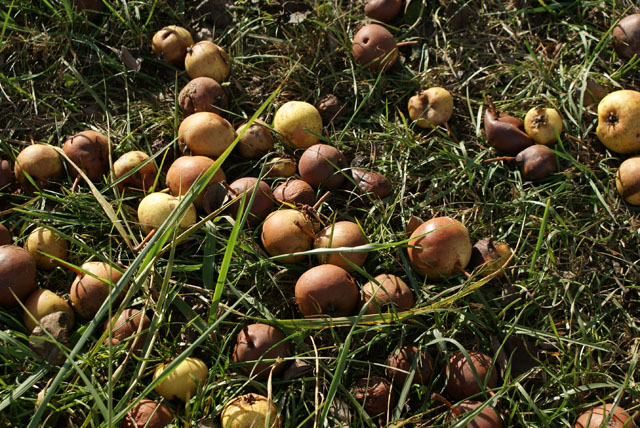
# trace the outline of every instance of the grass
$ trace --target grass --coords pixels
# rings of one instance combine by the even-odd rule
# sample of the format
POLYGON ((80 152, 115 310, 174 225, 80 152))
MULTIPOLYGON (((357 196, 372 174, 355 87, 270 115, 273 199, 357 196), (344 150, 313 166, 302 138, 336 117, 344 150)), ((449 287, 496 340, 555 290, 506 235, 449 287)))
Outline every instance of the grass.
MULTIPOLYGON (((13 160, 32 140, 58 147, 72 134, 90 127, 110 136, 115 157, 134 149, 156 154, 153 161, 159 166, 178 153, 176 138, 182 115, 175 101, 188 76, 150 55, 150 39, 164 25, 179 24, 193 30, 209 28, 232 57, 232 73, 224 85, 230 100, 226 118, 233 124, 259 116, 270 122, 277 107, 290 100, 316 101, 322 94, 333 93, 346 105, 343 115, 325 126, 323 140, 392 180, 394 193, 380 202, 342 186, 317 211, 322 221, 357 220, 372 244, 366 264, 353 275, 359 286, 385 271, 402 277, 416 294, 416 311, 329 319, 300 319, 292 291, 298 277, 315 262, 312 250, 308 263, 287 266, 267 257, 260 244, 260 228, 248 228, 245 216, 211 215, 184 233, 175 229, 177 212, 140 252, 131 251, 143 238, 135 214, 142 193, 120 193, 110 176, 72 192, 68 174, 49 190, 26 195, 13 187, 0 190, 0 222, 11 230, 15 245, 22 245, 35 225, 50 226, 70 242, 69 264, 78 267, 88 260, 109 260, 126 269, 112 296, 129 287, 123 302, 104 305, 96 319, 80 321, 72 335, 63 367, 48 366, 30 348, 20 309, 0 309, 0 424, 11 426, 115 426, 136 399, 156 398, 152 376, 158 362, 171 362, 169 370, 188 355, 203 359, 210 374, 191 402, 164 401, 176 414, 176 426, 191 426, 209 417, 217 421, 223 406, 237 395, 253 391, 269 396, 282 411, 285 427, 336 425, 348 413, 352 426, 445 426, 446 409, 432 394, 446 395, 444 368, 449 355, 458 350, 485 352, 494 358, 501 374, 498 386, 480 398, 500 412, 507 426, 547 427, 572 426, 580 413, 598 402, 615 402, 634 414, 638 410, 637 365, 638 210, 622 201, 614 187, 615 172, 623 157, 606 150, 595 137, 596 114, 581 104, 588 78, 613 89, 638 89, 638 59, 623 61, 611 50, 611 30, 619 18, 638 11, 631 1, 465 2, 470 20, 459 29, 438 2, 411 1, 406 14, 390 23, 397 40, 417 42, 400 48, 401 59, 387 74, 372 74, 354 64, 349 43, 363 16, 358 2, 316 0, 302 22, 290 23, 291 13, 277 1, 211 2, 210 15, 198 16, 192 2, 105 2, 105 11, 92 21, 72 9, 68 0, 35 2, 4 0, 0 9, 0 128, 0 158, 13 160), (426 281, 412 270, 406 252, 406 226, 413 215, 425 220, 442 214, 454 217, 466 224, 474 241, 491 237, 508 243, 516 252, 506 277, 479 283, 480 277, 457 275, 438 282, 426 281), (489 96, 500 110, 522 118, 531 106, 554 106, 564 118, 564 135, 553 147, 560 171, 542 182, 525 182, 512 163, 482 161, 497 156, 484 137, 481 119, 489 96), (385 376, 386 356, 400 344, 417 343, 432 357, 435 370, 429 385, 405 385, 388 421, 370 417, 348 391, 359 377, 385 376), (258 320, 278 325, 293 343, 287 374, 263 383, 244 375, 230 357, 240 326, 258 320), (103 322, 131 305, 146 310, 153 322, 140 357, 122 348, 103 347, 103 322), (407 118, 406 101, 422 87, 445 86, 454 96, 454 114, 447 129, 420 130, 407 118), (140 64, 140 71, 131 69, 120 59, 124 46, 140 64), (46 402, 34 411, 39 392, 46 402)), ((246 161, 230 150, 219 163, 230 181, 246 175, 260 176, 264 160, 246 161)), ((75 274, 61 267, 38 273, 38 284, 66 297, 75 274)), ((299 157, 278 141, 276 152, 299 157)), ((164 187, 164 173, 158 174, 157 190, 164 187)), ((273 188, 280 180, 266 178, 273 188)))

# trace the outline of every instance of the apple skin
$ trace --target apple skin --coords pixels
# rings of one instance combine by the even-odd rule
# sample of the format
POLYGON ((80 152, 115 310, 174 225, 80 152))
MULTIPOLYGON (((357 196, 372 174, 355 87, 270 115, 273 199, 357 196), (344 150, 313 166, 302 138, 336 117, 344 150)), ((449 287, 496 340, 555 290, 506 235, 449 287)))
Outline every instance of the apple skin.
MULTIPOLYGON (((292 253, 307 251, 311 249, 313 241, 312 237, 301 231, 300 226, 313 235, 313 226, 311 222, 302 212, 292 209, 282 209, 273 212, 267 216, 262 226, 261 240, 268 254, 272 256, 277 256, 292 253)), ((277 261, 281 263, 298 263, 303 261, 308 257, 304 255, 298 255, 281 258, 277 261)))
POLYGON ((316 107, 304 101, 289 101, 282 105, 275 113, 273 124, 274 129, 286 145, 299 149, 305 149, 319 143, 319 138, 315 135, 322 135, 322 118, 316 107))
MULTIPOLYGON (((144 233, 150 233, 152 229, 157 229, 170 215, 180 202, 180 198, 164 193, 156 192, 148 195, 140 202, 138 209, 138 217, 140 225, 144 233)), ((197 219, 195 206, 190 204, 185 212, 179 224, 179 229, 184 230, 196 222, 197 219)))
MULTIPOLYGON (((256 323, 245 326, 238 334, 232 356, 233 361, 237 363, 241 362, 256 361, 262 359, 267 360, 281 358, 287 358, 290 354, 290 344, 286 339, 286 335, 280 330, 275 327, 269 325, 256 323)), ((260 381, 264 381, 268 379, 272 370, 274 375, 281 373, 286 368, 286 364, 261 362, 251 366, 244 366, 240 369, 247 374, 253 376, 260 381)))
POLYGON ((561 135, 562 129, 562 119, 559 114, 555 109, 542 107, 544 108, 533 108, 528 111, 525 117, 524 123, 525 131, 531 138, 536 144, 549 145, 557 141, 558 135, 561 135))
POLYGON ((232 144, 236 136, 235 131, 232 126, 228 121, 217 114, 210 112, 197 112, 186 117, 181 123, 178 132, 178 136, 180 149, 184 152, 186 148, 190 149, 193 155, 207 156, 217 158, 232 144))
MULTIPOLYGON (((583 413, 577 420, 573 428, 599 428, 611 411, 614 406, 610 403, 595 407, 583 413)), ((613 410, 613 414, 609 423, 607 426, 611 428, 637 428, 632 418, 626 410, 618 406, 613 410)))
POLYGON ((384 22, 388 22, 392 20, 397 16, 398 16, 402 9, 402 0, 367 0, 364 7, 364 12, 366 17, 384 22))
POLYGON ((165 428, 166 426, 174 421, 174 416, 169 407, 156 401, 144 398, 132 407, 120 424, 120 428, 138 428, 142 427, 149 428, 165 428))
POLYGON ((616 176, 616 187, 618 192, 624 199, 628 203, 634 205, 640 205, 640 156, 636 156, 623 161, 618 170, 616 176))
POLYGON ((416 365, 414 375, 412 379, 412 384, 427 385, 432 374, 433 368, 433 362, 431 358, 427 353, 420 351, 419 347, 415 345, 404 345, 393 351, 387 358, 387 368, 386 370, 387 376, 397 388, 402 389, 407 379, 409 370, 413 364, 414 360, 419 359, 416 365))
MULTIPOLYGON (((181 156, 174 161, 167 172, 166 177, 166 184, 173 196, 183 196, 189 191, 191 187, 200 176, 205 173, 215 160, 205 156, 181 156)), ((214 175, 200 193, 196 197, 193 202, 194 206, 198 209, 202 209, 203 205, 203 199, 208 187, 212 183, 226 181, 226 176, 222 169, 218 169, 214 175)))
POLYGON ((204 40, 192 45, 188 50, 184 59, 185 69, 191 79, 195 79, 199 77, 209 77, 220 83, 227 77, 230 71, 230 58, 226 51, 221 47, 210 41, 204 40))
MULTIPOLYGON (((140 189, 144 191, 148 190, 153 184, 158 171, 153 161, 149 161, 145 165, 122 181, 118 183, 118 188, 122 191, 126 188, 131 187, 140 189)), ((131 151, 125 153, 113 163, 114 178, 119 178, 124 176, 139 165, 149 159, 148 155, 141 151, 131 151)))
MULTIPOLYGON (((122 276, 122 273, 105 262, 86 262, 81 266, 82 270, 91 273, 93 276, 87 274, 77 275, 70 289, 70 301, 73 308, 80 317, 85 319, 89 319, 93 317, 108 297, 112 287, 115 286, 122 276), (106 283, 98 278, 109 281, 106 283)), ((120 300, 125 294, 124 289, 121 294, 116 297, 116 302, 120 300)))
MULTIPOLYGON (((91 181, 98 180, 109 171, 110 165, 111 146, 108 137, 101 133, 91 130, 86 130, 69 137, 63 144, 62 149, 72 162, 84 172, 91 181)), ((69 166, 69 173, 73 178, 79 175, 77 168, 69 166)))
POLYGON ((296 304, 301 314, 305 317, 321 316, 340 317, 351 315, 359 300, 359 295, 356 283, 347 271, 335 265, 327 264, 313 267, 302 274, 296 283, 294 292, 296 304))
POLYGON ((400 278, 391 274, 382 274, 375 277, 373 281, 369 281, 362 286, 362 293, 360 307, 364 306, 372 297, 376 298, 367 307, 365 314, 373 314, 390 310, 390 307, 394 307, 398 311, 404 311, 412 308, 415 303, 415 297, 410 287, 400 278))
POLYGON ((12 245, 4 245, 0 247, 0 307, 5 308, 11 308, 19 305, 12 293, 13 292, 20 301, 24 301, 25 298, 37 288, 36 277, 36 262, 28 251, 20 247, 12 245))
MULTIPOLYGON (((245 132, 240 139, 237 146, 238 152, 243 158, 250 159, 260 158, 268 153, 273 149, 275 141, 267 124, 257 118, 245 132)), ((247 127, 246 123, 239 126, 236 131, 236 134, 240 135, 243 130, 247 127)))
POLYGON ((497 370, 493 365, 492 359, 488 356, 480 352, 469 352, 470 361, 459 351, 452 355, 446 368, 447 381, 446 390, 455 400, 461 400, 481 392, 481 384, 479 385, 474 375, 471 365, 472 363, 480 381, 484 383, 486 378, 486 386, 493 389, 497 384, 497 370))
POLYGON ((619 90, 610 93, 602 99, 598 105, 598 125, 596 131, 598 138, 606 147, 616 153, 629 154, 640 150, 640 118, 640 92, 633 90, 619 90))
POLYGON ((69 244, 65 239, 51 230, 42 227, 38 227, 28 235, 24 248, 30 252, 39 268, 47 270, 51 270, 58 266, 58 262, 43 254, 39 253, 39 251, 55 256, 62 260, 66 260, 69 244))
MULTIPOLYGON (((492 406, 487 406, 482 410, 464 427, 475 428, 501 428, 504 426, 502 420, 496 410, 492 406)), ((446 419, 451 421, 449 426, 453 426, 457 421, 463 419, 466 413, 470 413, 485 403, 473 400, 466 400, 455 406, 446 419), (455 416, 453 410, 461 415, 459 416, 455 416)))
POLYGON ((443 275, 450 275, 466 267, 471 257, 472 246, 467 228, 457 220, 449 217, 436 217, 424 223, 414 230, 410 238, 408 252, 410 260, 415 270, 421 275, 425 276, 429 279, 438 279, 443 275), (416 246, 421 248, 412 248, 416 246))
POLYGON ((452 116, 453 110, 453 97, 449 91, 440 87, 433 87, 423 91, 419 94, 411 97, 408 103, 408 109, 410 118, 415 121, 418 126, 422 128, 429 128, 446 124, 452 116))
POLYGON ((354 36, 352 44, 352 54, 356 63, 372 72, 385 71, 392 67, 398 57, 398 50, 393 35, 384 27, 378 24, 368 24, 361 27, 354 36))
POLYGON ((193 38, 188 30, 182 27, 174 25, 170 25, 160 30, 153 36, 152 43, 152 50, 155 56, 162 54, 167 63, 178 66, 183 64, 188 48, 194 44, 193 38))
MULTIPOLYGON (((317 234, 314 243, 314 249, 325 248, 355 247, 368 244, 369 243, 359 226, 355 223, 350 221, 340 221, 327 226, 317 234)), ((362 252, 352 252, 321 254, 317 254, 318 262, 322 264, 326 263, 335 265, 344 269, 348 272, 355 270, 347 261, 349 261, 357 266, 362 267, 366 260, 369 252, 364 251, 362 252)))
MULTIPOLYGON (((208 376, 208 368, 202 360, 194 357, 187 357, 163 380, 155 387, 155 392, 169 400, 177 398, 184 402, 195 396, 198 390, 204 383, 208 376)), ((153 379, 158 378, 168 364, 160 364, 156 369, 154 373, 153 379)))
POLYGON ((620 20, 618 24, 614 27, 613 34, 613 44, 614 48, 619 55, 624 58, 630 58, 634 55, 640 55, 640 14, 633 14, 627 16, 620 20))
POLYGON ((22 189, 26 192, 32 192, 36 190, 24 173, 28 173, 37 185, 42 188, 48 185, 50 179, 62 177, 64 171, 61 159, 57 152, 52 147, 42 144, 33 144, 26 147, 18 154, 14 167, 14 173, 16 178, 22 189))
POLYGON ((258 394, 250 393, 238 397, 234 399, 225 406, 220 416, 221 420, 222 428, 262 428, 266 426, 267 421, 267 417, 269 418, 270 428, 281 428, 283 420, 282 416, 278 415, 279 411, 272 403, 270 404, 267 398, 258 394))
POLYGON ((280 157, 276 157, 269 160, 266 164, 265 168, 267 177, 290 177, 296 174, 297 168, 297 164, 295 160, 290 158, 280 157))

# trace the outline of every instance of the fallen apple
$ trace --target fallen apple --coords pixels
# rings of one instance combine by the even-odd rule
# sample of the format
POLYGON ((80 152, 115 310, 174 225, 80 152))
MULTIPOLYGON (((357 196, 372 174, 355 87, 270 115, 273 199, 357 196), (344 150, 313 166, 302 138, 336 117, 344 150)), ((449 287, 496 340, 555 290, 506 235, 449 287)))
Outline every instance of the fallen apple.
MULTIPOLYGON (((63 144, 62 149, 69 159, 86 174, 90 181, 94 181, 98 180, 109 171, 110 164, 111 148, 108 137, 103 134, 92 130, 85 130, 68 138, 63 144)), ((69 172, 72 177, 76 177, 79 174, 75 167, 70 167, 69 172)))
POLYGON ((236 136, 235 131, 232 126, 228 121, 217 114, 209 112, 197 112, 186 117, 181 123, 178 132, 178 140, 181 151, 184 152, 188 149, 195 155, 214 157, 219 157, 233 142, 236 136))
POLYGON ((598 105, 598 122, 596 133, 599 139, 606 147, 615 152, 626 154, 635 152, 640 150, 640 118, 640 92, 633 90, 619 90, 610 93, 602 99, 598 105))
POLYGON ((376 276, 373 280, 366 283, 362 286, 362 295, 360 305, 361 308, 367 301, 372 300, 365 311, 366 314, 371 314, 394 310, 399 312, 410 309, 414 306, 415 298, 411 288, 400 278, 392 274, 382 274, 376 276))
POLYGON ((278 363, 264 362, 257 362, 259 360, 265 360, 285 358, 290 355, 290 344, 286 339, 285 334, 280 330, 270 325, 257 323, 245 326, 238 334, 236 338, 236 343, 232 355, 233 361, 237 363, 242 362, 256 362, 254 365, 248 365, 242 366, 242 371, 248 375, 255 376, 256 379, 264 381, 268 379, 273 368, 273 374, 277 375, 283 371, 286 367, 282 362, 278 363))
MULTIPOLYGON (((292 209, 282 209, 273 212, 267 216, 262 226, 261 240, 267 253, 272 256, 277 256, 306 251, 310 250, 315 237, 312 223, 306 215, 299 211, 292 209)), ((278 262, 287 263, 298 263, 303 261, 308 256, 302 255, 292 255, 292 256, 280 258, 278 262)))
POLYGON ((606 418, 610 417, 609 421, 606 426, 612 428, 635 428, 636 426, 632 417, 626 410, 619 406, 614 407, 612 403, 607 403, 604 405, 596 406, 585 412, 579 416, 573 428, 601 428, 606 418))
POLYGON ((281 138, 284 144, 297 149, 305 149, 319 143, 322 132, 322 118, 315 106, 303 101, 289 101, 279 107, 275 114, 273 122, 273 129, 281 138))
POLYGON ((29 295, 25 303, 25 307, 23 319, 27 329, 31 332, 37 325, 36 321, 40 321, 44 316, 61 311, 67 313, 69 317, 68 327, 71 328, 74 322, 74 314, 72 309, 68 302, 53 292, 47 289, 37 289, 29 295))
MULTIPOLYGON (((314 249, 327 248, 355 247, 369 244, 368 240, 362 231, 359 225, 350 221, 339 221, 325 227, 317 234, 314 243, 314 249)), ((318 262, 322 264, 326 263, 335 265, 345 269, 348 273, 356 269, 350 263, 359 267, 363 266, 368 255, 367 251, 351 252, 345 252, 322 254, 317 254, 318 262)))
MULTIPOLYGON (((208 368, 202 360, 194 357, 187 357, 182 361, 161 381, 156 386, 154 391, 168 400, 178 399, 184 402, 188 402, 193 397, 197 394, 198 390, 201 390, 208 376, 208 368)), ((153 379, 154 381, 161 376, 168 364, 159 364, 154 373, 153 379)))
MULTIPOLYGON (((270 129, 266 123, 260 120, 256 119, 248 129, 244 132, 237 145, 238 152, 243 158, 250 159, 260 158, 270 152, 274 146, 274 140, 270 129)), ((242 131, 246 128, 246 124, 241 124, 236 130, 236 134, 240 135, 242 131)))
POLYGON ((493 365, 492 359, 486 354, 479 352, 468 352, 470 359, 467 359, 463 353, 459 351, 452 355, 446 368, 447 383, 446 388, 447 392, 456 400, 462 400, 476 394, 483 392, 488 388, 494 388, 497 384, 497 370, 493 365))
MULTIPOLYGON (((180 202, 180 198, 166 193, 155 192, 150 194, 143 198, 138 207, 138 218, 140 226, 144 233, 149 233, 153 230, 159 228, 175 209, 180 202)), ((184 230, 195 223, 197 218, 196 210, 194 204, 189 205, 178 223, 178 230, 184 230)))
POLYGON ((627 16, 620 20, 613 30, 613 44, 614 48, 619 55, 624 58, 631 58, 635 55, 640 55, 640 14, 635 13, 627 16))
POLYGON ((622 162, 618 169, 616 176, 616 187, 619 194, 623 197, 625 201, 633 205, 640 205, 640 157, 637 156, 629 158, 622 162))
POLYGON ((153 185, 158 172, 156 167, 153 161, 148 161, 149 157, 146 153, 139 151, 130 151, 125 153, 113 163, 113 168, 114 178, 119 179, 126 176, 123 180, 118 183, 118 188, 122 191, 128 188, 135 188, 147 191, 153 185), (132 174, 129 173, 142 163, 145 164, 132 174))
POLYGON ((453 110, 453 98, 449 91, 440 87, 432 87, 421 92, 421 93, 410 98, 408 104, 408 109, 410 118, 415 121, 418 126, 424 128, 429 128, 446 124, 452 116, 453 110))
POLYGON ((33 257, 38 267, 47 270, 51 270, 57 267, 59 262, 45 254, 49 254, 61 260, 66 260, 69 246, 68 242, 61 236, 50 229, 42 227, 38 227, 30 233, 25 242, 24 247, 33 257))
POLYGON ((402 0, 366 0, 364 7, 364 12, 366 17, 384 22, 388 22, 392 20, 397 16, 398 16, 402 9, 402 0))
POLYGON ((384 71, 388 70, 396 61, 398 57, 398 51, 396 43, 392 34, 384 27, 378 24, 368 24, 360 28, 353 38, 352 47, 352 52, 355 62, 373 72, 384 71))
POLYGON ((184 59, 185 69, 191 80, 200 77, 209 77, 220 83, 226 78, 230 71, 230 60, 229 56, 225 50, 211 41, 204 40, 194 44, 188 48, 184 59))
MULTIPOLYGON (((81 318, 88 319, 93 317, 108 297, 112 289, 122 276, 122 272, 109 264, 105 262, 99 262, 94 261, 84 263, 80 268, 87 273, 79 272, 71 286, 70 291, 70 301, 72 306, 75 311, 81 318)), ((116 297, 114 304, 124 297, 125 291, 116 297)))
POLYGON ((131 408, 120 424, 120 428, 164 428, 174 421, 174 416, 169 407, 161 403, 146 398, 141 400, 131 408))
POLYGON ((210 77, 202 76, 194 79, 187 83, 180 92, 178 98, 178 103, 183 112, 187 115, 199 112, 211 112, 221 115, 223 110, 227 108, 228 101, 226 93, 219 83, 210 77))
POLYGON ((222 428, 262 428, 266 427, 275 428, 281 428, 283 419, 275 405, 268 400, 268 398, 258 394, 251 393, 237 397, 225 405, 220 417, 222 428))
POLYGON ((174 25, 170 25, 163 28, 154 35, 152 41, 152 50, 155 56, 161 55, 167 63, 174 65, 182 65, 185 60, 188 48, 194 44, 193 38, 188 30, 182 27, 174 25))
POLYGON ((63 176, 63 167, 61 159, 57 152, 50 146, 42 144, 33 144, 23 149, 18 155, 14 167, 14 173, 17 181, 25 192, 34 192, 36 189, 26 176, 29 175, 38 187, 45 188, 49 186, 52 179, 59 178, 63 176))
POLYGON ((295 302, 301 314, 305 317, 309 317, 323 315, 333 317, 349 316, 353 311, 359 301, 358 289, 354 280, 347 271, 335 265, 326 264, 311 268, 301 275, 295 286, 295 302))
POLYGON ((21 302, 36 289, 36 264, 34 259, 30 253, 21 247, 10 245, 0 246, 0 307, 7 308, 18 306, 15 295, 21 302))
POLYGON ((562 119, 559 114, 555 109, 542 107, 543 108, 533 108, 528 111, 525 117, 524 123, 525 131, 536 144, 548 145, 557 141, 562 131, 562 119))

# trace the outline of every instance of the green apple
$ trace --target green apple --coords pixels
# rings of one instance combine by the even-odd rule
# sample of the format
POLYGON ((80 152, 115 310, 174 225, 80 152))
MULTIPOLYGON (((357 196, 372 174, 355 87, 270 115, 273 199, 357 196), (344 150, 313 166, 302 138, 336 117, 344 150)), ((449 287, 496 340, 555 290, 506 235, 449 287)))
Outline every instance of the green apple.
POLYGON ((640 150, 640 92, 633 90, 619 90, 610 93, 601 100, 598 106, 598 124, 596 133, 600 141, 608 148, 617 153, 632 153, 640 150))

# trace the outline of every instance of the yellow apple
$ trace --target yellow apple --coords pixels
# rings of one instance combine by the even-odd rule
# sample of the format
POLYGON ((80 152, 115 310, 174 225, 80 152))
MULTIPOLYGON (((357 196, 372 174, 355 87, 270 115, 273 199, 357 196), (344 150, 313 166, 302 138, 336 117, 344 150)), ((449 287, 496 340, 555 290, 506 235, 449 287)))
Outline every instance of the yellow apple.
POLYGON ((257 394, 249 393, 236 398, 226 405, 221 414, 221 420, 222 428, 237 428, 266 427, 268 417, 269 421, 270 428, 280 428, 282 425, 282 417, 278 415, 279 411, 273 404, 268 401, 267 397, 257 394))
MULTIPOLYGON (((196 395, 198 388, 203 385, 208 376, 208 368, 202 360, 194 357, 187 357, 163 380, 156 386, 155 391, 160 395, 169 400, 176 398, 186 402, 196 395)), ((154 380, 160 376, 168 364, 160 364, 156 369, 153 378, 154 380)))
MULTIPOLYGON (((146 196, 140 203, 138 209, 138 217, 142 230, 148 234, 151 230, 156 229, 170 216, 172 212, 180 202, 180 198, 166 193, 155 192, 146 196)), ((179 223, 179 229, 184 230, 196 222, 196 210, 194 205, 190 204, 179 223)))
POLYGON ((152 40, 152 50, 155 55, 163 55, 165 61, 173 65, 181 65, 185 59, 187 53, 187 49, 194 44, 193 38, 187 29, 175 25, 171 25, 163 28, 155 34, 152 40))
POLYGON ((289 101, 283 105, 276 111, 273 124, 274 129, 282 138, 284 143, 299 149, 305 149, 319 143, 319 139, 316 135, 322 135, 322 119, 320 114, 316 107, 306 102, 300 101, 289 101))
POLYGON ((415 121, 417 125, 423 128, 429 128, 435 126, 443 125, 448 122, 453 112, 453 98, 449 91, 440 87, 433 87, 423 91, 419 94, 411 97, 408 103, 408 109, 410 118, 415 121))
POLYGON ((74 317, 74 313, 69 303, 50 290, 44 289, 38 289, 29 295, 29 297, 25 303, 25 309, 23 318, 28 330, 32 331, 37 325, 33 318, 39 321, 45 316, 59 311, 66 312, 69 316, 69 328, 73 327, 74 317))
POLYGON ((555 109, 542 107, 544 108, 533 108, 528 111, 525 117, 524 123, 525 131, 537 144, 548 145, 556 141, 562 130, 562 119, 559 114, 555 109))
POLYGON ((640 205, 640 157, 633 157, 623 161, 617 172, 616 179, 616 188, 620 195, 629 203, 633 205, 640 205))
POLYGON ((192 80, 198 77, 209 77, 220 83, 226 78, 230 71, 230 61, 229 56, 224 49, 212 42, 204 40, 195 44, 188 49, 185 58, 185 69, 192 80))
POLYGON ((598 105, 598 124, 596 133, 600 141, 608 148, 617 153, 632 153, 640 150, 640 92, 633 90, 619 90, 610 93, 602 99, 598 105))
POLYGON ((179 128, 178 133, 179 145, 183 152, 188 148, 195 155, 214 157, 219 157, 233 142, 236 136, 233 126, 225 119, 215 113, 209 112, 197 112, 186 117, 182 122, 179 128))
POLYGON ((53 269, 58 265, 57 261, 42 253, 50 254, 62 260, 66 260, 68 248, 68 242, 59 235, 52 231, 42 227, 38 227, 28 236, 24 246, 27 251, 34 257, 37 266, 42 269, 49 270, 53 269))

